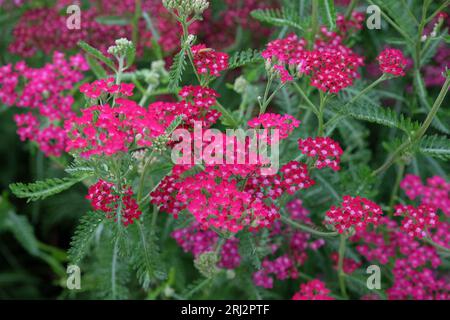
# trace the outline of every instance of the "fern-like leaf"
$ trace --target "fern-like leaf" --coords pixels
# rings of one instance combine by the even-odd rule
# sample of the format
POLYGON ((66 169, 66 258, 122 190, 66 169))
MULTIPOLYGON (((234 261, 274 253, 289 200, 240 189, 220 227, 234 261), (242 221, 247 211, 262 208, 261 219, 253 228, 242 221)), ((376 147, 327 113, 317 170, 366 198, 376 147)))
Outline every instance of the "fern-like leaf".
POLYGON ((419 151, 424 154, 427 155, 445 160, 450 159, 450 140, 448 137, 437 135, 431 136, 424 136, 419 144, 419 151))
POLYGON ((174 58, 173 63, 170 69, 169 74, 169 89, 172 90, 176 90, 179 86, 180 80, 181 82, 182 75, 186 66, 186 48, 183 47, 177 54, 174 58))
POLYGON ((405 116, 402 114, 398 114, 390 108, 385 108, 378 106, 370 104, 362 103, 350 103, 352 104, 345 105, 341 107, 335 107, 337 112, 344 115, 348 115, 356 119, 379 124, 390 127, 399 129, 403 131, 409 135, 413 133, 419 127, 418 123, 405 116))
POLYGON ((91 242, 98 227, 102 222, 105 218, 105 213, 98 211, 93 212, 89 212, 82 216, 73 236, 68 253, 68 258, 71 263, 78 264, 83 259, 87 252, 91 242))
POLYGON ((240 67, 250 64, 263 62, 263 59, 260 51, 251 49, 247 49, 247 50, 237 52, 232 55, 229 60, 229 69, 234 69, 240 67))
POLYGON ((42 200, 48 197, 59 193, 69 188, 91 175, 85 174, 80 176, 68 178, 53 178, 42 181, 37 181, 33 183, 28 184, 18 183, 12 184, 9 186, 11 190, 17 197, 22 198, 28 198, 27 202, 32 201, 42 200))
POLYGON ((299 16, 296 11, 283 9, 259 9, 251 11, 251 16, 259 21, 263 22, 277 26, 286 26, 294 28, 300 30, 304 29, 299 16))

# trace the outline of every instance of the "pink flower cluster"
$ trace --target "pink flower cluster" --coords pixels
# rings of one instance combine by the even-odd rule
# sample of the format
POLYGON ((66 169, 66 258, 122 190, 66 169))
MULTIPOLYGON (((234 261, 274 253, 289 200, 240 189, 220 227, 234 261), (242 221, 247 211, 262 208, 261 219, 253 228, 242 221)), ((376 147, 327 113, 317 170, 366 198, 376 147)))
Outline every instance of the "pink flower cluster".
POLYGON ((259 128, 261 125, 267 133, 267 130, 274 129, 279 130, 279 139, 285 139, 292 133, 294 129, 298 127, 300 123, 300 121, 296 119, 292 116, 288 114, 283 115, 271 113, 265 113, 261 115, 248 121, 248 126, 252 128, 259 128))
POLYGON ((286 74, 287 70, 295 70, 299 74, 305 73, 311 77, 311 85, 325 92, 336 93, 345 88, 352 85, 355 78, 359 77, 357 70, 359 66, 363 66, 363 59, 347 47, 342 44, 342 38, 337 36, 333 33, 329 34, 326 28, 322 30, 328 36, 333 37, 333 41, 318 39, 315 44, 313 50, 309 51, 306 48, 306 39, 299 39, 294 33, 283 39, 278 39, 270 42, 262 53, 263 58, 275 66, 276 70, 280 73, 285 82, 292 78, 286 74), (285 71, 280 72, 284 67, 285 71))
POLYGON ((390 74, 396 76, 405 76, 405 68, 407 64, 407 61, 402 52, 398 49, 386 48, 381 52, 377 58, 380 66, 380 70, 384 73, 390 74))
POLYGON ((381 207, 375 203, 365 198, 359 197, 353 197, 346 195, 343 199, 341 206, 332 206, 326 213, 326 223, 333 225, 339 233, 343 233, 353 227, 357 230, 364 230, 370 224, 376 225, 378 224, 383 213, 381 207))
POLYGON ((208 48, 203 44, 199 44, 191 47, 194 63, 199 74, 208 74, 212 76, 219 77, 221 71, 228 69, 228 61, 229 57, 227 53, 217 52, 215 50, 208 48))
MULTIPOLYGON (((179 246, 181 246, 184 251, 192 253, 195 257, 206 252, 213 252, 218 244, 219 238, 216 232, 209 230, 201 230, 199 222, 193 222, 190 226, 173 231, 171 235, 176 241, 179 246)), ((218 264, 219 267, 227 269, 235 269, 240 265, 241 259, 238 248, 239 240, 236 238, 230 238, 225 241, 219 252, 220 256, 220 260, 218 264)))
POLYGON ((319 137, 313 138, 309 137, 305 139, 299 139, 298 144, 299 148, 303 154, 316 159, 315 164, 316 168, 321 169, 325 167, 328 167, 335 171, 340 170, 340 158, 343 152, 343 151, 337 142, 328 137, 319 137))
POLYGON ((82 55, 76 55, 67 60, 62 53, 55 52, 51 63, 46 64, 40 68, 30 68, 22 61, 13 66, 10 64, 0 67, 0 101, 6 105, 13 106, 28 110, 28 112, 14 115, 14 119, 18 127, 18 133, 22 141, 28 140, 36 142, 41 150, 48 156, 60 156, 66 147, 66 138, 61 123, 74 115, 72 108, 74 98, 66 94, 83 78, 83 72, 89 68, 82 55))
MULTIPOLYGON (((437 269, 442 263, 434 247, 423 244, 413 239, 409 235, 398 229, 397 223, 387 217, 383 217, 380 221, 380 226, 375 230, 360 230, 350 240, 361 243, 356 247, 359 254, 363 256, 369 261, 378 261, 383 265, 393 262, 395 267, 392 269, 393 277, 393 286, 387 290, 389 299, 417 299, 421 300, 438 299, 449 299, 449 285, 445 278, 440 278, 437 269)), ((441 224, 432 236, 434 241, 448 246, 448 241, 450 238, 450 229, 449 225, 441 224)))
POLYGON ((332 292, 326 288, 325 283, 317 279, 315 279, 300 285, 300 291, 296 293, 292 298, 292 300, 334 300, 334 298, 328 295, 332 292))
POLYGON ((105 212, 108 218, 114 218, 116 221, 118 214, 124 226, 134 223, 134 219, 139 219, 141 212, 135 199, 132 198, 133 192, 130 186, 123 186, 122 190, 119 192, 114 184, 100 179, 98 182, 90 186, 86 198, 91 201, 91 204, 94 210, 99 210, 105 212), (119 202, 121 202, 120 213, 119 210, 119 202))
POLYGON ((273 287, 273 277, 279 280, 284 280, 289 278, 296 279, 298 276, 298 271, 297 271, 293 261, 287 254, 275 258, 277 259, 271 261, 266 259, 262 263, 262 269, 258 271, 253 274, 253 281, 256 286, 264 287, 268 289, 273 287))
POLYGON ((104 79, 96 80, 91 83, 86 83, 80 86, 80 92, 84 94, 87 98, 96 99, 100 98, 102 94, 108 95, 113 95, 132 96, 133 94, 134 84, 130 84, 124 83, 120 84, 116 84, 114 78, 104 79))
POLYGON ((194 128, 194 121, 202 121, 203 128, 208 128, 216 122, 220 117, 222 113, 210 108, 216 104, 219 95, 215 90, 198 86, 185 86, 180 90, 179 95, 182 99, 182 101, 176 102, 156 102, 149 105, 148 111, 152 117, 158 121, 162 125, 166 127, 178 116, 182 116, 184 123, 190 128, 194 128))
POLYGON ((79 152, 82 157, 88 158, 94 155, 112 155, 119 152, 127 152, 132 144, 135 143, 139 146, 148 146, 152 144, 152 139, 164 133, 165 128, 159 124, 149 113, 146 108, 137 105, 134 101, 121 98, 116 98, 114 108, 108 104, 95 105, 81 110, 82 114, 80 117, 74 116, 65 123, 68 139, 66 150, 67 152, 74 151, 79 152))
POLYGON ((425 205, 423 204, 416 208, 410 205, 397 205, 395 208, 395 216, 401 216, 403 217, 401 229, 406 232, 409 236, 414 237, 422 238, 426 237, 429 232, 428 229, 435 228, 439 221, 434 207, 425 205))
POLYGON ((407 174, 400 184, 400 186, 405 192, 409 199, 413 200, 420 197, 420 203, 442 210, 442 212, 448 216, 450 216, 450 183, 441 177, 435 176, 427 179, 427 183, 423 185, 420 177, 412 174, 407 174))

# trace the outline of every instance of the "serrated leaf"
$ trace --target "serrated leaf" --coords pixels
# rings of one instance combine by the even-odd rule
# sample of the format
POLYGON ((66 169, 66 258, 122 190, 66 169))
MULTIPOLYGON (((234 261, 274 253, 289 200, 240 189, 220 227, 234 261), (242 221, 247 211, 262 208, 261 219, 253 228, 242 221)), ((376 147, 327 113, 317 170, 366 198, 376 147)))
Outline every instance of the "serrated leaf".
POLYGON ((185 48, 181 48, 181 49, 174 58, 172 65, 169 72, 169 84, 168 86, 170 90, 176 90, 179 86, 180 80, 181 82, 182 75, 186 66, 186 61, 185 57, 186 53, 186 49, 185 48))
POLYGON ((94 19, 100 24, 109 25, 114 25, 123 26, 130 25, 131 23, 130 19, 127 18, 122 16, 100 16, 94 19))
POLYGON ((181 116, 177 116, 170 124, 165 131, 165 134, 168 136, 170 136, 182 122, 183 121, 183 117, 181 116))
POLYGON ((97 61, 96 59, 89 55, 87 55, 86 58, 88 64, 90 68, 97 78, 98 79, 103 79, 107 77, 107 73, 106 72, 103 68, 97 61))
POLYGON ((38 241, 35 236, 33 227, 28 220, 26 216, 18 215, 12 211, 8 211, 6 224, 7 228, 11 231, 17 240, 28 253, 34 256, 39 255, 38 241))
POLYGON ((229 69, 233 69, 244 66, 250 64, 263 62, 264 60, 262 56, 260 51, 251 49, 247 49, 247 50, 235 52, 230 58, 229 61, 229 69))
POLYGON ((390 127, 399 129, 410 135, 420 126, 417 122, 410 119, 402 114, 398 114, 392 109, 374 105, 367 103, 356 102, 349 104, 344 104, 340 106, 336 105, 333 106, 336 112, 344 115, 348 115, 356 119, 379 124, 390 127))
POLYGON ((427 155, 445 160, 450 159, 450 139, 445 136, 434 135, 432 136, 424 136, 421 140, 419 144, 419 151, 424 154, 427 155))
POLYGON ((96 211, 92 212, 88 212, 82 216, 78 225, 76 228, 70 244, 70 248, 68 252, 68 258, 71 263, 78 264, 83 258, 86 254, 91 242, 98 227, 105 219, 105 213, 100 211, 96 211))
POLYGON ((283 8, 279 9, 261 9, 253 10, 250 14, 252 17, 260 21, 277 26, 285 26, 294 28, 302 31, 304 29, 301 20, 299 16, 296 11, 291 10, 287 10, 283 8))
POLYGON ((115 67, 114 63, 100 51, 83 41, 79 41, 77 45, 87 53, 100 61, 104 63, 114 71, 116 70, 115 67))
POLYGON ((323 20, 327 25, 329 30, 334 30, 336 27, 336 14, 334 6, 334 1, 332 0, 319 0, 319 7, 323 20))
POLYGON ((42 200, 48 197, 59 193, 70 188, 71 187, 91 175, 92 174, 85 174, 80 176, 68 178, 53 178, 42 181, 37 181, 33 183, 28 184, 18 183, 12 184, 9 186, 11 190, 17 197, 22 198, 26 198, 30 201, 42 200))

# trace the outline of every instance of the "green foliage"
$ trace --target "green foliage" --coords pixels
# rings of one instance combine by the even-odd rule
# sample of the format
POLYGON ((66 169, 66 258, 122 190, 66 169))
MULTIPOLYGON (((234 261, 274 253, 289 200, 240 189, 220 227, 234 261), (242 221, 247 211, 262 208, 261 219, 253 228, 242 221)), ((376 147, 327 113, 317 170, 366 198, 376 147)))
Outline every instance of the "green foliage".
POLYGON ((106 72, 103 68, 97 61, 96 59, 89 55, 87 55, 86 58, 88 64, 90 68, 95 75, 98 79, 102 79, 107 77, 107 73, 106 72))
POLYGON ((284 26, 291 27, 298 30, 303 31, 304 27, 300 18, 297 12, 291 10, 287 10, 283 8, 279 9, 259 9, 251 11, 251 16, 259 21, 263 22, 277 26, 284 26))
POLYGON ((35 256, 39 255, 38 241, 35 236, 33 227, 30 223, 26 216, 18 215, 10 209, 7 213, 7 219, 5 225, 14 235, 17 240, 27 252, 31 255, 35 256))
POLYGON ((136 272, 139 282, 144 289, 148 289, 151 283, 157 280, 163 280, 167 278, 164 265, 163 265, 158 245, 158 238, 154 230, 146 224, 138 222, 136 228, 138 229, 136 242, 137 246, 136 251, 133 255, 132 265, 136 272))
POLYGON ((102 62, 113 70, 115 71, 116 69, 114 63, 100 51, 83 41, 78 41, 78 46, 82 49, 88 54, 92 56, 102 62))
POLYGON ((431 136, 424 136, 421 140, 419 144, 419 151, 424 154, 427 155, 444 160, 450 159, 450 139, 445 136, 433 135, 431 136))
POLYGON ((90 176, 90 174, 86 174, 75 177, 57 178, 53 178, 47 179, 43 181, 37 181, 33 183, 28 184, 18 183, 11 184, 10 187, 11 191, 19 198, 26 198, 30 201, 42 200, 48 197, 59 193, 68 189, 77 183, 81 181, 90 176))
POLYGON ((375 106, 374 104, 359 102, 360 101, 348 104, 343 103, 340 107, 339 104, 333 106, 335 111, 342 115, 347 115, 359 120, 375 123, 386 126, 400 129, 409 135, 418 129, 419 125, 417 122, 410 119, 402 114, 398 114, 393 110, 387 107, 375 106))
POLYGON ((336 27, 336 12, 334 6, 334 0, 319 0, 319 8, 322 15, 322 17, 327 26, 329 30, 334 30, 336 27))
POLYGON ((74 264, 80 263, 85 255, 86 255, 92 240, 99 225, 104 221, 105 217, 105 212, 95 211, 93 212, 88 212, 83 215, 73 235, 68 254, 69 261, 74 264))
POLYGON ((179 84, 182 79, 182 75, 185 69, 186 65, 186 59, 187 49, 183 47, 175 56, 173 60, 173 62, 169 72, 169 86, 168 86, 170 90, 176 90, 179 86, 179 84))
POLYGON ((247 50, 235 52, 229 59, 229 69, 233 69, 251 64, 259 63, 263 61, 263 59, 260 51, 251 49, 247 49, 247 50))

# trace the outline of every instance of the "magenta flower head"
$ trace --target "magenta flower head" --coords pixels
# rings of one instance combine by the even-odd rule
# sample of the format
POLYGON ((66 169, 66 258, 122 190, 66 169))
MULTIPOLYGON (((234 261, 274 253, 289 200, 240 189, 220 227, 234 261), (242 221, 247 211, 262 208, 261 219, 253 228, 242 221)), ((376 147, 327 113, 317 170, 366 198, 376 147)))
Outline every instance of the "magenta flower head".
POLYGON ((381 52, 377 58, 380 66, 380 70, 384 73, 390 74, 396 76, 405 76, 405 68, 407 64, 407 61, 402 52, 397 49, 387 48, 381 52))
POLYGON ((382 210, 380 206, 373 202, 365 198, 359 197, 353 197, 346 195, 343 199, 341 206, 333 206, 326 212, 326 223, 333 225, 340 234, 351 230, 348 229, 353 228, 357 231, 366 229, 369 224, 377 225, 382 215, 382 210))

